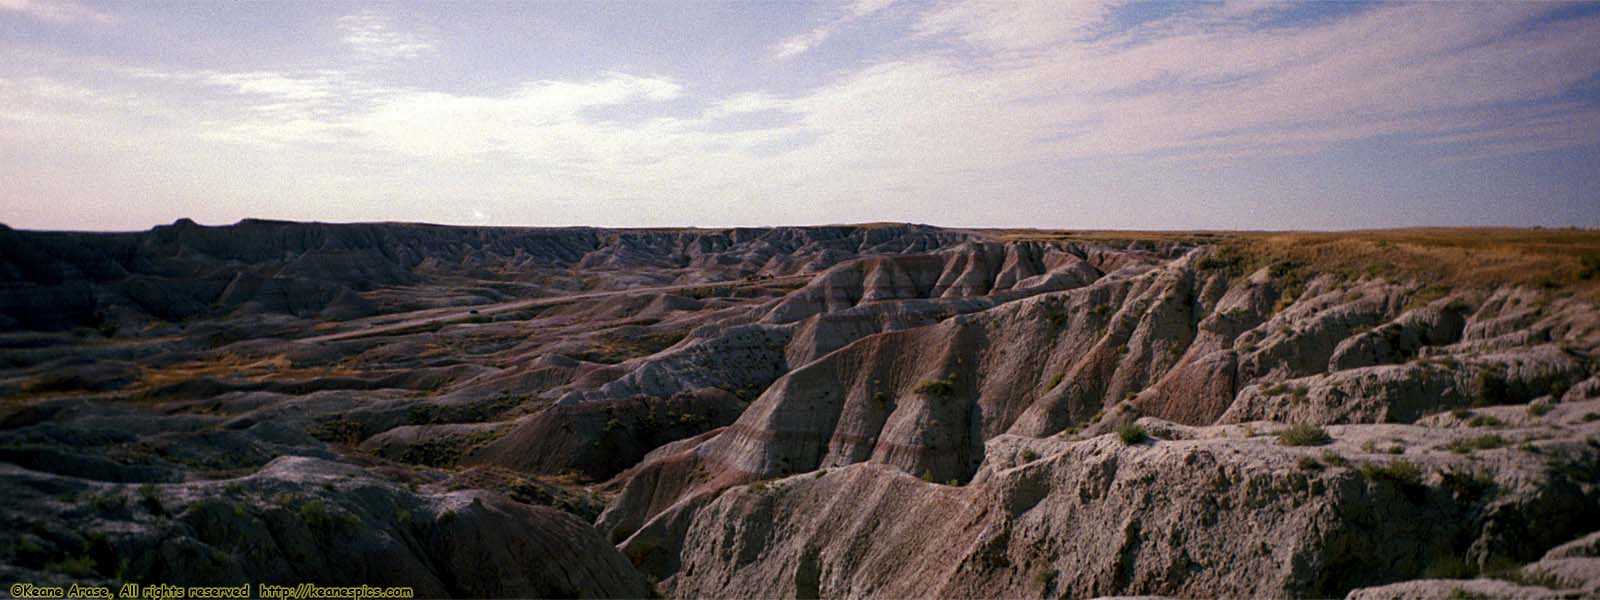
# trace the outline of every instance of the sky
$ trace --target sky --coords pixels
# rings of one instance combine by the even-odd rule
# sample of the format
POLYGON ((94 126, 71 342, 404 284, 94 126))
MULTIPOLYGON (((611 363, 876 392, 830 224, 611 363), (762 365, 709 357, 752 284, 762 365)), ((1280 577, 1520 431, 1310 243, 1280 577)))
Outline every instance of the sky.
POLYGON ((1185 2, 1082 0, 948 2, 939 0, 580 2, 113 2, 0 0, 0 223, 27 229, 139 230, 185 218, 216 225, 251 218, 534 226, 749 226, 900 221, 952 226, 1082 229, 1352 229, 1429 225, 1600 226, 1600 3, 1506 1, 1401 3, 1243 1, 1185 2))

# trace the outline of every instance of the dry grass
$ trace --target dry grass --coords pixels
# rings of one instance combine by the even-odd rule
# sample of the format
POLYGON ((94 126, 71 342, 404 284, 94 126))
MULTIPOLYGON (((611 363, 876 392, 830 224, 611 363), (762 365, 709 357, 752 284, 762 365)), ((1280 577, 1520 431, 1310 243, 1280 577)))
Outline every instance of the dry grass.
POLYGON ((340 376, 357 376, 362 372, 344 366, 324 367, 295 367, 287 356, 279 355, 263 358, 252 358, 228 354, 214 360, 193 361, 157 368, 142 368, 138 383, 129 389, 156 389, 167 385, 204 378, 213 378, 237 381, 290 380, 340 376))
POLYGON ((1001 239, 1029 239, 1096 242, 1155 242, 1219 245, 1215 266, 1245 273, 1273 265, 1310 274, 1330 274, 1352 280, 1369 277, 1416 282, 1438 287, 1519 285, 1600 299, 1600 230, 1566 229, 1452 228, 1413 228, 1338 232, 1188 232, 991 230, 987 232, 1001 239))

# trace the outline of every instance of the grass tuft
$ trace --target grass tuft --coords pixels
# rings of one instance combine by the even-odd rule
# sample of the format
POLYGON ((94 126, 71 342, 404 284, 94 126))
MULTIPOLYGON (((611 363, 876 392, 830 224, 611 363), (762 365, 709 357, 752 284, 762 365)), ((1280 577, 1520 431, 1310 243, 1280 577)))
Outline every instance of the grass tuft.
POLYGON ((1288 446, 1314 446, 1327 444, 1332 441, 1332 437, 1321 427, 1311 424, 1295 424, 1279 433, 1278 438, 1281 445, 1288 446))
POLYGON ((1148 432, 1144 427, 1135 423, 1127 423, 1120 426, 1117 431, 1118 437, 1125 445, 1131 445, 1141 443, 1150 439, 1148 432))

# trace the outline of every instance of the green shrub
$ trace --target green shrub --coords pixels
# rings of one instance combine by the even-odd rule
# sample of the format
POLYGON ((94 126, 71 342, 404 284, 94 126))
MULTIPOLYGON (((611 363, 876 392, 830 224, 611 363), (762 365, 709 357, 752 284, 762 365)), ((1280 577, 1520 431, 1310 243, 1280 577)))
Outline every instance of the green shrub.
POLYGON ((1492 434, 1470 438, 1460 439, 1452 441, 1447 447, 1451 451, 1462 454, 1467 454, 1477 450, 1490 450, 1504 447, 1507 443, 1500 435, 1492 434))
POLYGON ((942 379, 927 380, 920 383, 915 389, 916 392, 940 398, 948 399, 954 397, 956 391, 954 384, 954 375, 950 375, 942 379))
POLYGON ((1057 306, 1046 309, 1045 315, 1054 328, 1059 329, 1065 327, 1070 321, 1070 315, 1062 307, 1057 306))
POLYGON ((67 558, 44 565, 44 570, 50 572, 73 577, 86 577, 94 575, 97 564, 93 558, 87 555, 73 558, 67 558))
MULTIPOLYGON (((1436 559, 1424 569, 1423 577, 1431 579, 1471 579, 1476 577, 1479 573, 1477 565, 1460 557, 1452 555, 1446 555, 1436 559)), ((1458 588, 1455 592, 1463 592, 1458 588)), ((1456 593, 1452 593, 1453 598, 1456 593)))
POLYGON ((1503 375, 1492 368, 1478 372, 1474 379, 1473 387, 1476 395, 1476 404, 1482 406, 1504 403, 1506 397, 1508 393, 1508 387, 1503 375))
POLYGON ((310 499, 300 505, 298 511, 301 520, 311 529, 316 532, 327 533, 337 531, 343 520, 336 517, 323 500, 319 499, 310 499))
POLYGON ((1135 423, 1126 423, 1118 427, 1117 433, 1119 438, 1124 444, 1131 445, 1140 443, 1150 439, 1148 432, 1144 427, 1135 423))
POLYGON ((1503 421, 1491 415, 1476 415, 1467 421, 1468 427, 1499 427, 1504 425, 1503 421))
POLYGON ((1294 424, 1278 434, 1279 443, 1285 446, 1313 446, 1326 444, 1332 441, 1331 437, 1323 428, 1310 424, 1294 424))
POLYGON ((1039 454, 1031 449, 1024 449, 1021 454, 1021 459, 1026 463, 1039 459, 1039 454))
POLYGON ((165 515, 165 509, 161 501, 160 494, 158 488, 152 483, 147 482, 141 485, 138 490, 142 505, 151 513, 157 516, 165 515))
POLYGON ((1600 278, 1600 254, 1583 255, 1580 259, 1580 269, 1578 275, 1580 279, 1585 280, 1600 278))
POLYGON ((1396 460, 1383 465, 1379 465, 1375 463, 1364 463, 1360 468, 1361 475, 1366 479, 1375 481, 1388 480, 1398 484, 1409 486, 1421 486, 1422 471, 1416 464, 1403 460, 1396 460))
POLYGON ((1488 474, 1453 469, 1442 473, 1442 484, 1458 501, 1467 502, 1475 502, 1486 495, 1497 486, 1495 482, 1488 474))
POLYGON ((1349 460, 1341 455, 1329 450, 1325 450, 1322 454, 1322 460, 1331 466, 1342 467, 1349 465, 1349 460))

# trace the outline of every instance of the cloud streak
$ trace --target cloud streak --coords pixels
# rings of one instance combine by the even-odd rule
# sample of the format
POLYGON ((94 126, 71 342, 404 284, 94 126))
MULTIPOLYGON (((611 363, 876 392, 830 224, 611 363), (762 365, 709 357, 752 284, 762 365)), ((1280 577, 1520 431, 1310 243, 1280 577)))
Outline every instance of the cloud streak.
POLYGON ((0 0, 0 11, 8 11, 22 13, 42 20, 65 23, 87 21, 105 24, 115 21, 112 16, 66 0, 0 0))
POLYGON ((391 19, 371 12, 344 16, 338 20, 338 24, 343 33, 343 41, 359 54, 377 59, 388 60, 409 59, 414 58, 432 49, 435 43, 431 40, 416 34, 395 29, 391 19))
POLYGON ((843 14, 833 20, 802 33, 785 38, 772 46, 768 51, 775 60, 786 60, 803 54, 820 45, 840 30, 859 20, 870 16, 892 5, 895 0, 855 0, 844 7, 843 14))

